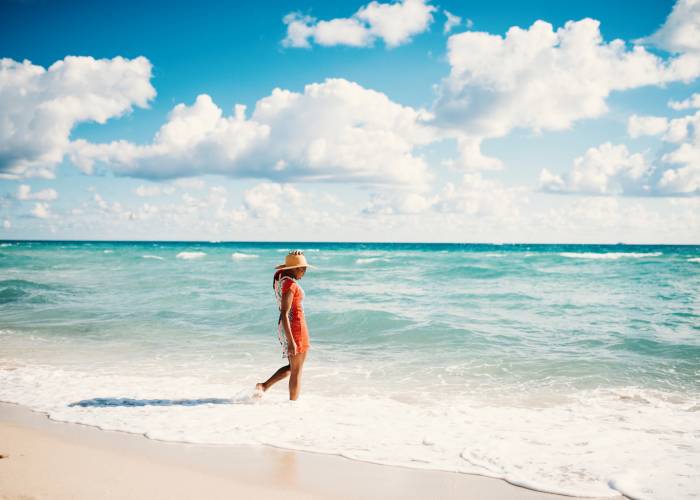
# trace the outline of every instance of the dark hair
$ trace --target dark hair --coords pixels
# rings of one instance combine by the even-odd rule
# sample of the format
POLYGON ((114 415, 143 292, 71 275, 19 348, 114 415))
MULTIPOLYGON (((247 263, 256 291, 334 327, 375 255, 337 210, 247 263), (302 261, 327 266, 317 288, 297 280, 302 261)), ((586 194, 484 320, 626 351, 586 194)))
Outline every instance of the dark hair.
POLYGON ((275 272, 273 278, 273 289, 274 289, 277 281, 283 277, 289 277, 294 278, 293 270, 296 268, 291 268, 289 269, 282 269, 275 272))

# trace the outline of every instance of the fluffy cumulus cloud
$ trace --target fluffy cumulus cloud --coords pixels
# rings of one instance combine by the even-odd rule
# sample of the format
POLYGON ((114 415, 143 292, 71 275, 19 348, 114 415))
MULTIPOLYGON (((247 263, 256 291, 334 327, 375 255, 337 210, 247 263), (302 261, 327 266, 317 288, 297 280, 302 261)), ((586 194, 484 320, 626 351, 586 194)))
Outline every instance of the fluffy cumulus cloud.
MULTIPOLYGON (((627 128, 630 137, 657 136, 665 143, 664 150, 655 160, 650 162, 640 153, 630 153, 625 145, 614 145, 606 143, 588 150, 584 156, 575 159, 571 171, 563 175, 557 175, 544 168, 540 175, 540 184, 543 191, 561 193, 584 193, 606 195, 616 194, 666 196, 685 196, 700 195, 700 111, 677 118, 632 115, 628 120, 627 128)), ((694 95, 686 100, 668 103, 673 109, 686 109, 700 106, 694 95)))
POLYGON ((43 219, 47 219, 52 217, 48 203, 44 203, 38 202, 40 203, 36 203, 32 210, 30 211, 31 215, 37 218, 43 219))
POLYGON ((668 127, 668 119, 664 117, 650 116, 644 116, 632 115, 628 120, 628 126, 627 124, 628 134, 633 138, 648 135, 656 135, 666 131, 668 127))
POLYGON ((692 115, 669 122, 669 128, 663 139, 668 142, 680 143, 678 147, 662 156, 661 162, 673 166, 664 171, 659 182, 659 187, 663 192, 693 195, 700 195, 700 110, 692 115))
POLYGON ((169 195, 175 193, 175 186, 169 185, 164 186, 152 185, 139 185, 134 191, 135 194, 140 197, 154 197, 164 195, 169 195))
POLYGON ((700 109, 700 93, 695 93, 688 98, 681 101, 669 101, 668 105, 672 109, 679 111, 694 108, 700 109))
POLYGON ((434 108, 437 124, 453 131, 466 147, 460 147, 461 163, 468 168, 491 168, 495 164, 481 154, 479 145, 483 139, 504 136, 516 128, 538 131, 567 129, 577 120, 600 117, 608 110, 606 100, 611 93, 648 85, 660 85, 674 81, 687 82, 700 75, 700 58, 694 51, 664 59, 648 51, 640 44, 629 48, 623 40, 603 41, 597 20, 584 19, 579 21, 570 21, 555 31, 550 23, 536 21, 528 30, 512 26, 504 37, 483 32, 466 32, 450 36, 448 43, 448 58, 451 68, 450 74, 441 84, 434 108))
POLYGON ((596 147, 590 148, 584 155, 575 159, 572 170, 564 176, 556 175, 545 169, 541 170, 540 181, 542 189, 549 192, 569 192, 608 195, 649 191, 649 185, 640 185, 642 180, 647 179, 650 169, 643 155, 638 153, 631 154, 625 145, 614 145, 609 142, 596 147))
POLYGON ((36 192, 31 192, 31 186, 25 184, 21 184, 18 188, 18 191, 16 196, 18 200, 24 201, 29 200, 52 201, 58 199, 58 193, 53 189, 49 188, 36 192))
POLYGON ((463 176, 461 182, 456 184, 451 182, 446 183, 440 191, 433 195, 428 195, 420 193, 412 193, 374 194, 362 212, 367 215, 438 214, 442 215, 453 214, 464 216, 507 218, 514 219, 520 216, 520 205, 528 201, 523 188, 519 187, 508 187, 493 179, 484 178, 480 173, 471 173, 463 176))
MULTIPOLYGON (((700 195, 700 111, 695 112, 678 118, 668 119, 664 117, 648 116, 631 116, 628 122, 628 132, 633 138, 642 135, 659 135, 661 140, 671 146, 670 150, 661 155, 656 165, 657 180, 654 188, 661 194, 672 195, 700 195)), ((681 102, 681 107, 672 101, 669 105, 681 109, 685 109, 693 107, 700 108, 700 102, 696 102, 696 94, 681 102)))
POLYGON ((462 22, 461 17, 453 14, 446 10, 444 12, 446 19, 445 23, 443 27, 443 33, 446 34, 452 31, 455 27, 459 26, 462 22))
POLYGON ((428 0, 401 0, 394 3, 381 3, 373 1, 362 7, 350 17, 327 20, 318 20, 310 16, 296 12, 288 14, 283 20, 287 27, 287 35, 283 42, 283 46, 309 48, 312 42, 324 46, 344 45, 356 47, 371 47, 377 39, 381 39, 387 47, 395 47, 409 42, 412 37, 427 30, 433 19, 433 13, 437 8, 428 4, 428 0))
POLYGON ((247 213, 256 218, 269 219, 277 219, 283 214, 286 208, 299 206, 302 200, 302 195, 294 186, 275 183, 262 183, 244 192, 244 208, 247 213))
POLYGON ((641 43, 650 43, 670 52, 683 54, 700 53, 700 0, 678 0, 666 21, 657 32, 650 36, 640 40, 641 43))
POLYGON ((71 156, 75 164, 90 173, 96 163, 105 164, 117 174, 158 179, 210 174, 264 178, 280 181, 349 181, 414 185, 423 185, 430 177, 426 163, 414 150, 435 139, 434 131, 424 123, 431 117, 427 112, 399 105, 383 94, 342 79, 329 79, 322 83, 306 85, 303 94, 277 88, 268 96, 258 101, 250 118, 246 118, 244 106, 236 106, 233 116, 224 116, 222 110, 206 95, 200 95, 192 106, 181 104, 175 108, 150 145, 136 145, 123 140, 101 145, 77 140, 73 145, 71 156))
POLYGON ((411 214, 420 214, 433 206, 434 200, 418 193, 394 193, 390 195, 384 194, 376 193, 371 196, 367 205, 363 208, 361 212, 366 215, 388 215, 411 214))
POLYGON ((70 56, 53 64, 47 69, 27 61, 19 62, 5 58, 0 60, 0 179, 17 179, 29 177, 54 178, 54 167, 61 162, 70 145, 70 132, 76 124, 89 121, 100 123, 130 111, 135 106, 146 107, 149 100, 155 96, 155 89, 150 85, 151 63, 142 56, 131 60, 120 57, 97 60, 91 57, 76 57, 70 56))
POLYGON ((528 202, 522 187, 507 187, 495 180, 485 178, 479 173, 470 173, 464 175, 460 184, 447 183, 443 189, 436 198, 434 206, 437 211, 444 213, 456 213, 477 216, 496 217, 513 219, 519 217, 520 213, 519 204, 528 202))

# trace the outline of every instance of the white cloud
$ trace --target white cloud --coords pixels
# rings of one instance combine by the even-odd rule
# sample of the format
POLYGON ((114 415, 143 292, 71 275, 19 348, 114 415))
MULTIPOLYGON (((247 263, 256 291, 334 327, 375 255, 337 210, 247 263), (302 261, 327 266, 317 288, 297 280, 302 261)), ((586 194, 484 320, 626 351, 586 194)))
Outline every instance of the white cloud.
POLYGON ((485 160, 478 146, 483 139, 501 137, 518 128, 539 132, 547 130, 565 130, 578 120, 600 117, 609 110, 606 101, 610 93, 650 85, 660 85, 674 81, 689 81, 700 74, 700 66, 679 65, 679 56, 665 60, 636 45, 629 50, 623 40, 603 41, 598 20, 584 19, 580 21, 570 21, 555 31, 550 23, 536 21, 528 30, 512 26, 504 37, 483 32, 466 32, 453 35, 448 39, 448 60, 452 70, 438 88, 439 94, 434 106, 437 124, 463 140, 470 146, 462 150, 462 164, 469 166, 475 163, 492 168, 495 163, 485 160))
POLYGON ((45 69, 26 60, 21 63, 7 58, 0 59, 0 179, 18 179, 32 177, 54 178, 54 167, 62 161, 70 142, 70 132, 76 124, 90 121, 102 124, 109 119, 131 111, 133 106, 146 107, 149 100, 155 96, 155 89, 150 85, 151 63, 142 56, 131 60, 120 57, 97 60, 91 57, 79 57, 69 56, 45 69))
POLYGON ((666 131, 668 127, 668 119, 664 117, 650 116, 644 116, 632 115, 628 120, 628 134, 633 138, 648 135, 657 135, 666 131))
POLYGON ((29 200, 52 201, 58 198, 58 193, 53 189, 49 188, 33 193, 31 191, 31 186, 25 184, 21 184, 18 188, 17 199, 24 201, 29 200))
MULTIPOLYGON (((666 195, 700 195, 700 110, 692 114, 668 120, 657 117, 639 117, 633 116, 630 120, 628 128, 631 136, 641 135, 642 132, 651 135, 662 135, 661 139, 665 142, 673 144, 680 144, 677 148, 662 155, 657 167, 659 179, 654 186, 654 192, 666 195), (664 165, 672 166, 662 171, 664 165)), ((694 96, 686 101, 692 102, 694 96)))
POLYGON ((134 193, 141 197, 152 197, 159 196, 162 194, 172 194, 175 189, 173 186, 162 186, 152 185, 148 186, 144 185, 139 185, 134 191, 134 193))
POLYGON ((6 231, 7 230, 11 229, 12 225, 10 220, 8 219, 4 219, 3 222, 3 227, 6 231))
POLYGON ((689 109, 693 108, 696 109, 700 109, 700 93, 695 93, 690 97, 681 101, 669 101, 668 106, 673 109, 677 111, 689 109))
POLYGON ((487 156, 482 153, 481 148, 482 139, 472 136, 468 136, 458 135, 457 140, 457 148, 459 152, 459 161, 451 163, 466 170, 499 170, 503 168, 503 163, 497 158, 487 156))
POLYGON ((102 209, 107 209, 108 205, 106 201, 102 198, 102 196, 97 193, 95 193, 93 197, 93 199, 98 206, 102 209))
POLYGON ((199 190, 205 188, 205 183, 203 180, 194 178, 180 178, 173 181, 173 185, 180 188, 191 189, 199 190))
POLYGON ((87 173, 91 173, 95 162, 111 163, 116 174, 158 178, 168 178, 191 175, 202 172, 225 173, 225 169, 270 132, 268 128, 245 119, 243 106, 237 106, 234 115, 230 117, 222 117, 222 112, 207 95, 200 95, 191 107, 179 103, 171 112, 168 120, 157 133, 152 144, 143 146, 123 141, 117 141, 107 144, 94 144, 81 140, 74 141, 70 155, 73 162, 87 173))
POLYGON ((419 193, 396 193, 390 196, 382 194, 376 194, 372 195, 368 204, 362 209, 362 213, 370 215, 418 214, 428 210, 435 201, 419 193))
POLYGON ((643 155, 637 153, 631 154, 625 145, 614 145, 610 143, 605 143, 599 146, 588 149, 584 155, 575 159, 572 171, 562 177, 551 173, 546 169, 541 170, 540 183, 542 190, 550 192, 570 192, 607 195, 649 191, 649 186, 640 185, 640 181, 645 180, 650 172, 651 168, 647 163, 643 155))
POLYGON ((294 186, 275 183, 262 183, 244 192, 244 204, 245 208, 253 217, 265 219, 277 219, 290 208, 297 206, 301 201, 302 195, 294 186))
POLYGON ((372 195, 368 203, 361 212, 367 215, 413 215, 420 214, 424 215, 435 214, 442 216, 453 214, 458 216, 510 218, 511 222, 520 215, 519 205, 528 201, 523 188, 519 187, 506 187, 496 180, 484 178, 479 172, 463 175, 461 182, 457 184, 449 182, 436 194, 431 196, 419 193, 376 193, 372 195))
POLYGON ((328 21, 321 21, 316 24, 313 29, 313 35, 316 43, 323 46, 344 45, 359 47, 364 47, 372 44, 373 38, 369 30, 357 19, 335 19, 328 21))
POLYGON ((641 203, 633 203, 612 197, 585 197, 576 199, 562 207, 553 208, 532 215, 532 226, 547 229, 553 235, 558 235, 556 241, 565 241, 568 237, 572 242, 611 241, 625 241, 626 237, 631 231, 642 232, 645 236, 643 242, 647 242, 654 237, 654 234, 664 222, 658 213, 647 210, 641 203))
POLYGON ((479 173, 464 174, 461 184, 447 183, 435 200, 434 206, 437 211, 445 213, 458 213, 476 216, 490 216, 516 218, 520 215, 518 205, 523 202, 527 202, 527 198, 523 196, 523 189, 516 187, 506 187, 497 181, 485 178, 479 173))
POLYGON ((444 12, 446 19, 443 29, 443 33, 446 34, 453 30, 453 29, 461 24, 462 18, 453 14, 446 10, 442 12, 444 12))
POLYGON ((35 204, 34 208, 30 212, 33 216, 37 218, 46 219, 52 217, 48 203, 39 202, 35 204))
POLYGON ((639 41, 642 43, 649 43, 657 46, 669 52, 676 53, 687 53, 700 52, 700 1, 696 0, 678 0, 666 21, 657 32, 650 36, 639 41))
POLYGON ((425 0, 400 0, 394 3, 381 3, 373 1, 362 7, 349 18, 338 18, 330 20, 318 20, 312 17, 298 13, 291 13, 285 16, 283 21, 287 26, 287 35, 282 44, 288 47, 309 48, 311 39, 317 44, 325 46, 344 45, 356 47, 371 47, 377 39, 382 39, 387 46, 392 48, 409 42, 411 37, 427 30, 433 19, 433 12, 437 9, 425 0))
POLYGON ((329 79, 322 83, 306 85, 303 94, 277 88, 268 96, 258 101, 250 119, 246 119, 243 106, 237 106, 234 116, 225 117, 209 96, 200 95, 193 106, 179 105, 174 108, 167 123, 161 127, 152 144, 142 146, 122 141, 105 144, 91 144, 84 141, 76 141, 72 156, 76 164, 90 172, 95 162, 107 164, 116 174, 156 179, 199 175, 208 173, 242 177, 268 178, 273 180, 344 181, 414 185, 424 185, 430 177, 425 160, 413 152, 416 147, 434 140, 435 132, 424 124, 431 115, 425 112, 396 104, 383 94, 342 79, 329 79))
POLYGON ((659 186, 661 190, 667 193, 671 193, 693 195, 700 195, 700 134, 698 128, 696 128, 693 140, 682 144, 675 150, 666 154, 661 158, 663 162, 677 165, 681 165, 677 168, 664 171, 659 182, 659 186))

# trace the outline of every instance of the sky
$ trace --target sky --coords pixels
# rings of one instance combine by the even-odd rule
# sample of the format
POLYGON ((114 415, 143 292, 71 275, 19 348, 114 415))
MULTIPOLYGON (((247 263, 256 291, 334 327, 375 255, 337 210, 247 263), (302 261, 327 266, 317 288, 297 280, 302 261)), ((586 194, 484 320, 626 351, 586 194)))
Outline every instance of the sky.
POLYGON ((426 0, 376 1, 164 2, 0 1, 0 239, 107 239, 130 240, 649 243, 700 243, 700 0, 472 2, 426 0))

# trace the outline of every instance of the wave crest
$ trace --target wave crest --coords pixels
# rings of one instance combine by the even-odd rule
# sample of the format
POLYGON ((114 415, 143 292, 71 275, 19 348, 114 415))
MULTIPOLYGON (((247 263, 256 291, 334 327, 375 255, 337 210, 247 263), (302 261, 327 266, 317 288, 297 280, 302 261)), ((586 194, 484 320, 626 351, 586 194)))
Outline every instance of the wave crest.
POLYGON ((248 254, 237 252, 235 252, 231 254, 231 259, 237 261, 244 260, 257 259, 259 255, 253 254, 248 254))
POLYGON ((181 252, 176 255, 176 258, 180 259, 189 260, 200 259, 206 256, 206 252, 181 252))
POLYGON ((617 260, 621 258, 638 258, 657 257, 662 255, 662 252, 650 252, 646 253, 626 252, 612 252, 606 253, 584 252, 563 252, 558 254, 563 257, 572 258, 589 259, 612 260, 617 260))

